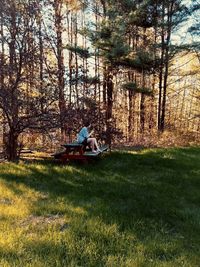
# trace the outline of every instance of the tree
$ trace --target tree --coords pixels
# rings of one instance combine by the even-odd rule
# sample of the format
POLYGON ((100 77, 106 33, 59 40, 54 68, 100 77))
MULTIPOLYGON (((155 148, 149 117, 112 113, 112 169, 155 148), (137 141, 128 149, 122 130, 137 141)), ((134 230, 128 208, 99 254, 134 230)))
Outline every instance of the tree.
POLYGON ((37 79, 32 78, 34 77, 33 71, 38 74, 34 68, 38 61, 38 46, 34 38, 30 38, 30 33, 35 33, 35 23, 34 16, 36 16, 36 11, 34 3, 17 2, 12 0, 8 1, 4 1, 2 0, 0 4, 2 8, 1 11, 1 21, 3 21, 4 32, 2 33, 4 42, 4 50, 1 51, 4 62, 3 66, 4 70, 0 91, 0 107, 5 115, 7 130, 5 144, 8 161, 17 159, 18 154, 18 143, 19 135, 28 128, 46 129, 52 126, 55 122, 55 118, 54 114, 49 114, 48 110, 50 95, 48 99, 45 99, 46 109, 41 112, 40 105, 40 87, 37 87, 37 79), (27 91, 26 89, 31 80, 31 90, 27 91), (30 69, 30 62, 33 65, 30 69))
POLYGON ((180 0, 174 0, 166 1, 164 0, 159 2, 158 7, 158 20, 157 24, 160 29, 159 38, 158 40, 160 44, 160 59, 159 82, 159 92, 158 115, 158 129, 164 132, 165 126, 165 119, 166 103, 167 87, 167 83, 169 72, 169 68, 170 62, 178 50, 171 42, 171 37, 173 32, 176 31, 183 21, 187 20, 188 14, 187 10, 180 0))

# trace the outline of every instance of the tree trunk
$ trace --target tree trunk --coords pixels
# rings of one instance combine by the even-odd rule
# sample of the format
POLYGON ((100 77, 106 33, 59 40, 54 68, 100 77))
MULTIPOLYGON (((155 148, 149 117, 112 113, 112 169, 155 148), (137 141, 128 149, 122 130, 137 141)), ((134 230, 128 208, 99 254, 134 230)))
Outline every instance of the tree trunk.
POLYGON ((164 72, 163 91, 163 92, 162 111, 160 125, 160 130, 163 131, 164 131, 165 126, 165 122, 166 104, 167 86, 168 75, 169 69, 169 46, 171 35, 172 22, 173 8, 174 2, 171 3, 170 2, 167 8, 168 8, 168 12, 167 27, 167 35, 166 42, 165 46, 166 46, 165 50, 164 63, 165 67, 164 72))
POLYGON ((18 135, 14 130, 13 128, 10 128, 10 130, 8 134, 8 137, 6 145, 6 150, 7 158, 9 161, 13 161, 17 160, 18 156, 17 150, 18 146, 18 135))
POLYGON ((128 91, 129 97, 129 109, 128 124, 128 128, 129 142, 132 142, 133 141, 134 133, 134 114, 133 116, 134 108, 134 94, 132 90, 130 90, 128 91))
POLYGON ((108 75, 107 80, 107 106, 107 120, 110 120, 112 118, 112 114, 113 100, 113 85, 112 76, 110 75, 108 75))
POLYGON ((15 4, 16 3, 12 2, 11 19, 11 36, 12 40, 10 44, 9 50, 10 54, 10 63, 9 61, 10 66, 9 79, 11 95, 11 119, 9 125, 10 129, 9 129, 7 148, 8 156, 8 160, 13 161, 17 159, 17 151, 18 145, 17 138, 18 140, 18 135, 16 132, 16 130, 19 118, 18 92, 18 87, 17 89, 18 83, 16 82, 18 79, 18 74, 19 70, 17 68, 21 69, 22 65, 18 66, 16 64, 16 53, 15 49, 16 43, 16 35, 17 31, 16 26, 16 9, 15 4))
POLYGON ((143 93, 141 94, 140 109, 140 133, 143 134, 144 134, 145 120, 145 94, 143 93))
MULTIPOLYGON (((79 72, 78 59, 78 55, 76 49, 75 52, 75 86, 76 98, 77 108, 79 108, 79 97, 78 84, 79 72)), ((78 27, 77 22, 77 14, 75 17, 75 24, 74 29, 75 27, 74 35, 75 47, 77 47, 78 43, 78 30, 77 25, 78 27)))
MULTIPOLYGON (((145 94, 143 93, 141 93, 140 109, 140 132, 143 136, 144 133, 145 125, 145 94)), ((146 84, 145 77, 145 73, 143 70, 142 77, 142 88, 145 88, 146 84)))
POLYGON ((64 142, 65 136, 65 116, 66 106, 64 92, 65 83, 64 80, 64 74, 65 70, 64 63, 63 49, 62 36, 63 31, 62 26, 62 1, 56 0, 54 0, 55 14, 55 23, 57 42, 57 55, 58 75, 58 81, 59 101, 60 118, 61 128, 61 137, 64 142))
MULTIPOLYGON (((1 16, 1 48, 0 65, 0 89, 3 89, 4 87, 4 81, 5 77, 4 72, 4 58, 5 54, 4 41, 4 35, 3 20, 2 13, 1 16)), ((2 121, 3 129, 2 134, 3 134, 2 138, 3 150, 5 150, 6 140, 6 121, 4 111, 2 111, 2 121)))
POLYGON ((113 101, 113 87, 114 87, 112 79, 112 75, 109 73, 108 72, 106 79, 107 95, 107 102, 106 117, 107 133, 107 142, 111 147, 111 138, 112 140, 111 131, 112 123, 111 121, 112 117, 113 101))
POLYGON ((158 129, 160 132, 161 128, 161 121, 162 103, 162 99, 163 81, 163 76, 164 58, 165 45, 164 34, 165 34, 164 29, 164 25, 165 7, 163 2, 162 7, 162 23, 161 42, 161 57, 160 62, 159 79, 159 90, 158 107, 158 129))

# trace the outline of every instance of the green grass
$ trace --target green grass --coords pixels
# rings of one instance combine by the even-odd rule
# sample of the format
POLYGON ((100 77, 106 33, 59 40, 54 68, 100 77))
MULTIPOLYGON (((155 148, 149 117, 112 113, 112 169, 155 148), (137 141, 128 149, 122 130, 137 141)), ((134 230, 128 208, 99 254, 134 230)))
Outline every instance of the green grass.
POLYGON ((175 149, 151 149, 138 152, 131 151, 117 152, 108 155, 98 162, 86 165, 59 165, 51 162, 43 161, 31 163, 6 163, 0 164, 0 266, 40 267, 104 266, 108 267, 139 266, 164 266, 169 267, 176 266, 199 266, 200 258, 200 148, 177 148, 175 149))

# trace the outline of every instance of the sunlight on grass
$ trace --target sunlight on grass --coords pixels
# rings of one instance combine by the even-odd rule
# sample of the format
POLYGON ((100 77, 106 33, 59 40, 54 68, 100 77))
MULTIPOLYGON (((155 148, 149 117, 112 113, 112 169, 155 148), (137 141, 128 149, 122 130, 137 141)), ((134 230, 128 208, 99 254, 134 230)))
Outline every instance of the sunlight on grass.
POLYGON ((10 217, 8 216, 15 217, 22 217, 28 215, 29 213, 30 200, 32 201, 30 202, 37 200, 37 193, 32 191, 24 185, 22 184, 17 184, 14 182, 11 183, 9 182, 6 183, 1 181, 0 184, 0 213, 2 217, 10 217), (26 195, 25 197, 23 196, 26 195))
POLYGON ((4 267, 23 266, 45 267, 66 266, 105 266, 110 267, 161 266, 166 267, 176 266, 195 267, 199 266, 200 258, 199 244, 200 240, 200 191, 199 161, 200 151, 197 147, 189 149, 149 149, 138 151, 126 151, 109 154, 97 163, 85 165, 57 165, 52 162, 21 163, 17 164, 8 163, 0 164, 0 266, 4 267))

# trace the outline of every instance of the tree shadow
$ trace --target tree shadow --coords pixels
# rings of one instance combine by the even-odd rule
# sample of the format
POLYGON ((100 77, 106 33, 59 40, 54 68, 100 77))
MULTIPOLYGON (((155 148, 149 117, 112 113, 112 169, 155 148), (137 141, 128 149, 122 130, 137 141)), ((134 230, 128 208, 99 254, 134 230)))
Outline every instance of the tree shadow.
POLYGON ((198 164, 194 165, 190 159, 193 153, 184 149, 179 151, 175 150, 168 151, 164 150, 157 152, 152 151, 141 153, 115 153, 105 156, 102 160, 91 165, 68 165, 70 166, 55 165, 50 162, 40 162, 37 164, 27 164, 23 173, 15 171, 22 167, 19 165, 15 165, 14 175, 12 172, 2 174, 1 178, 7 181, 8 187, 13 190, 15 194, 22 194, 12 186, 12 182, 21 183, 28 187, 47 195, 47 198, 40 198, 34 205, 32 213, 37 215, 60 214, 68 216, 72 214, 77 207, 81 208, 85 219, 94 218, 100 218, 107 225, 116 224, 121 233, 135 232, 134 233, 140 241, 148 238, 156 240, 155 231, 162 236, 166 235, 172 238, 178 238, 178 246, 183 247, 190 252, 189 239, 194 246, 198 246, 199 238, 191 238, 192 234, 199 232, 199 226, 191 221, 183 211, 185 204, 189 209, 193 205, 198 205, 200 180, 197 179, 199 171, 198 164), (58 202, 62 199, 62 205, 58 202), (69 208, 70 204, 73 208, 69 208))

